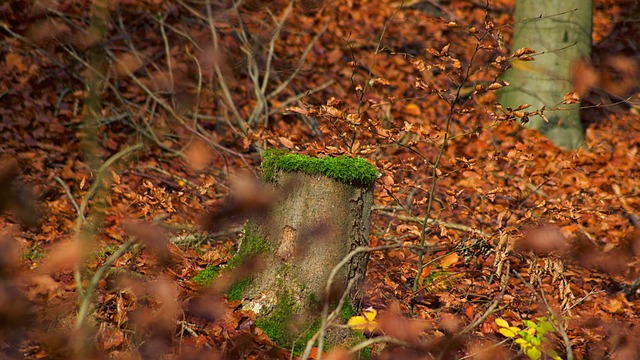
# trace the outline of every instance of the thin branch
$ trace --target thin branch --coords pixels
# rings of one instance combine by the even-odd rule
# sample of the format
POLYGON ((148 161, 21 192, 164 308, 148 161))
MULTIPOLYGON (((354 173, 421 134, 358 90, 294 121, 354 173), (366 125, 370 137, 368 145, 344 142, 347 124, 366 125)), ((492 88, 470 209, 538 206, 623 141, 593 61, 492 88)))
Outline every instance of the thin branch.
POLYGON ((567 360, 573 360, 574 357, 571 345, 570 340, 566 331, 560 322, 560 318, 547 301, 545 296, 541 295, 536 291, 531 283, 527 281, 518 273, 514 270, 513 272, 517 277, 538 299, 544 303, 552 318, 550 322, 556 331, 560 334, 562 338, 564 343, 567 360))
POLYGON ((60 177, 54 175, 54 179, 62 186, 75 209, 78 216, 82 218, 82 220, 85 220, 84 215, 80 210, 79 206, 76 201, 71 192, 69 188, 60 177))
MULTIPOLYGON (((490 32, 486 31, 483 35, 477 42, 474 50, 468 63, 465 74, 457 88, 454 99, 450 104, 442 143, 436 159, 432 166, 431 183, 428 200, 427 208, 422 225, 420 244, 420 246, 424 246, 426 243, 426 236, 428 221, 431 215, 432 208, 438 179, 438 167, 443 157, 448 145, 449 131, 454 115, 454 110, 460 99, 460 94, 464 85, 468 80, 471 74, 471 69, 473 65, 473 61, 481 48, 481 40, 490 32)), ((415 292, 418 288, 420 275, 424 267, 423 260, 423 255, 419 255, 417 274, 414 280, 413 288, 415 292)))
POLYGON ((350 349, 349 353, 353 354, 367 347, 377 343, 388 343, 408 347, 412 345, 407 342, 393 337, 387 336, 381 336, 379 337, 375 337, 359 343, 355 346, 350 349))
MULTIPOLYGON (((465 232, 471 232, 480 235, 484 237, 491 237, 491 235, 479 230, 466 225, 456 223, 446 222, 430 218, 427 218, 427 224, 429 225, 442 226, 449 229, 454 230, 465 232)), ((397 218, 398 220, 405 221, 416 222, 422 225, 424 220, 411 215, 400 215, 390 211, 383 210, 379 212, 380 214, 397 218)))
MULTIPOLYGON (((324 292, 329 293, 334 280, 341 268, 347 265, 351 260, 355 256, 362 253, 383 250, 396 248, 404 246, 401 244, 395 244, 391 245, 386 245, 374 247, 360 246, 354 249, 341 260, 332 270, 327 280, 324 292)), ((308 359, 314 344, 318 340, 319 344, 323 344, 323 335, 329 323, 339 312, 341 308, 338 308, 331 314, 335 316, 328 315, 328 303, 325 302, 321 324, 320 328, 308 342, 302 357, 301 359, 304 360, 308 359)), ((344 299, 348 293, 346 290, 342 295, 344 299)), ((351 278, 350 283, 354 280, 351 278)))
POLYGON ((482 323, 495 311, 498 305, 505 293, 508 285, 510 265, 509 260, 506 263, 506 269, 501 290, 498 296, 482 315, 470 324, 468 325, 461 331, 456 335, 459 336, 469 332, 482 323))
POLYGON ((75 325, 76 329, 80 329, 83 325, 90 311, 94 295, 95 290, 106 272, 115 262, 119 258, 133 245, 134 241, 130 240, 121 245, 116 252, 111 255, 100 268, 98 268, 90 280, 85 292, 85 296, 82 298, 77 315, 75 325))

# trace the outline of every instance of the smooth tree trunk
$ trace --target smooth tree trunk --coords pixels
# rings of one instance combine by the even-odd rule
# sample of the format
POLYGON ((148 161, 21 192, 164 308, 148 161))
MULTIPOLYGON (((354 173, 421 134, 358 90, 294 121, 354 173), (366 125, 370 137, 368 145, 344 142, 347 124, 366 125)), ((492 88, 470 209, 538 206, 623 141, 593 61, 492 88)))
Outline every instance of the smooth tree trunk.
POLYGON ((590 56, 591 44, 593 5, 593 0, 517 0, 514 19, 515 25, 512 47, 512 53, 521 48, 531 48, 537 52, 533 55, 536 61, 525 61, 514 59, 512 68, 505 72, 504 78, 510 85, 501 90, 499 100, 504 107, 516 108, 523 103, 533 105, 527 111, 545 107, 544 113, 549 122, 539 116, 532 116, 526 126, 537 130, 544 134, 557 145, 569 149, 579 148, 584 140, 584 130, 580 120, 579 104, 562 104, 565 94, 572 91, 571 76, 572 66, 577 59, 590 56))

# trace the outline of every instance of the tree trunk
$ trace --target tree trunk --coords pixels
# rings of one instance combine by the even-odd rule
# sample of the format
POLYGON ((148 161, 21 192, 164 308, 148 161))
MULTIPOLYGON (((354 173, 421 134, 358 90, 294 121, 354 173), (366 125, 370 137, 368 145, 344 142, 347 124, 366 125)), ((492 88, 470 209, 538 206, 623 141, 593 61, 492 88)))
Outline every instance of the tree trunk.
MULTIPOLYGON (((268 153, 263 162, 263 173, 273 191, 280 195, 278 202, 268 213, 250 221, 245 241, 264 242, 266 251, 262 267, 242 293, 243 308, 253 310, 257 317, 256 324, 283 346, 289 346, 298 339, 296 349, 301 350, 309 337, 318 328, 323 301, 329 301, 334 306, 346 290, 349 280, 356 279, 347 299, 347 307, 358 308, 362 295, 362 288, 368 257, 368 253, 361 253, 340 269, 329 294, 325 291, 330 273, 350 252, 359 246, 366 246, 368 242, 371 208, 373 201, 373 186, 377 173, 374 167, 363 159, 337 158, 320 159, 290 154, 268 153)), ((243 243, 240 247, 253 245, 243 243)))
POLYGON ((520 104, 532 104, 531 111, 546 107, 544 114, 549 119, 548 123, 540 116, 532 116, 525 126, 536 129, 545 135, 557 145, 570 149, 578 148, 584 142, 584 133, 579 114, 579 104, 562 104, 565 94, 572 90, 571 78, 571 67, 577 58, 588 57, 591 51, 592 16, 593 0, 517 0, 515 12, 515 28, 512 47, 512 52, 524 47, 533 49, 538 53, 534 55, 535 61, 522 61, 515 58, 511 68, 505 72, 504 80, 511 84, 500 91, 500 103, 505 107, 517 108, 520 104))

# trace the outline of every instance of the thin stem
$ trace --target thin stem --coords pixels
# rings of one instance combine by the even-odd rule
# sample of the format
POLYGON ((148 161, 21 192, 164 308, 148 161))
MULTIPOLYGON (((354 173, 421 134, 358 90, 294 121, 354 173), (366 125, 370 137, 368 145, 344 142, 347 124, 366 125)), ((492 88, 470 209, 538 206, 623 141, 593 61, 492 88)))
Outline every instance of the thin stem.
POLYGON ((134 241, 130 240, 121 245, 116 252, 113 253, 97 271, 93 275, 85 291, 85 296, 82 298, 77 315, 75 325, 76 329, 82 328, 90 311, 94 295, 94 291, 106 272, 115 262, 119 258, 133 245, 134 241))
MULTIPOLYGON (((461 91, 464 85, 468 80, 471 74, 471 69, 473 65, 473 61, 480 48, 480 40, 486 36, 487 32, 477 42, 466 69, 465 75, 457 88, 454 99, 450 104, 442 143, 438 154, 436 160, 432 165, 431 184, 428 197, 427 209, 422 224, 420 246, 425 246, 428 221, 431 214, 433 203, 435 196, 436 187, 438 180, 438 167, 443 157, 448 145, 449 137, 449 131, 453 118, 455 108, 459 101, 461 91)), ((420 253, 418 261, 418 267, 416 276, 414 280, 413 290, 417 291, 420 281, 420 276, 424 267, 423 260, 424 255, 420 253)))

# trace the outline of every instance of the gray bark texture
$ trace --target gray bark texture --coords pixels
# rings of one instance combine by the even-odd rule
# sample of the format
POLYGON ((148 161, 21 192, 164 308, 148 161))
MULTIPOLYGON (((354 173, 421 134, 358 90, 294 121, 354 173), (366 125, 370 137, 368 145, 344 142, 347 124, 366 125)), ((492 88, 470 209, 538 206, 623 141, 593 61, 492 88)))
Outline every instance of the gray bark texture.
MULTIPOLYGON (((271 252, 264 256, 263 267, 259 270, 244 295, 243 308, 253 310, 258 318, 268 316, 277 309, 279 299, 283 296, 290 298, 295 304, 291 310, 297 319, 288 323, 302 326, 321 313, 320 303, 329 296, 325 290, 330 271, 354 249, 368 244, 371 208, 373 201, 373 186, 361 187, 340 182, 322 175, 310 175, 299 172, 289 173, 278 172, 276 183, 268 185, 277 194, 278 202, 268 213, 250 222, 251 231, 268 242, 271 252)), ((346 285, 351 278, 358 277, 348 297, 352 304, 357 307, 362 297, 362 289, 369 253, 361 253, 352 259, 347 266, 341 268, 330 292, 338 297, 346 291, 346 285)), ((288 330, 294 335, 305 330, 294 327, 288 330)))
POLYGON ((511 52, 524 47, 536 50, 535 61, 521 61, 514 58, 513 67, 505 72, 504 78, 510 85, 500 90, 499 101, 504 107, 516 108, 522 104, 532 104, 526 111, 531 111, 546 107, 545 114, 549 122, 538 116, 532 116, 526 126, 537 130, 544 134, 557 145, 569 149, 575 149, 584 142, 584 131, 580 121, 579 104, 562 104, 565 94, 572 91, 571 70, 575 61, 582 57, 589 57, 591 50, 591 41, 593 4, 593 0, 517 0, 515 12, 515 27, 511 52))

